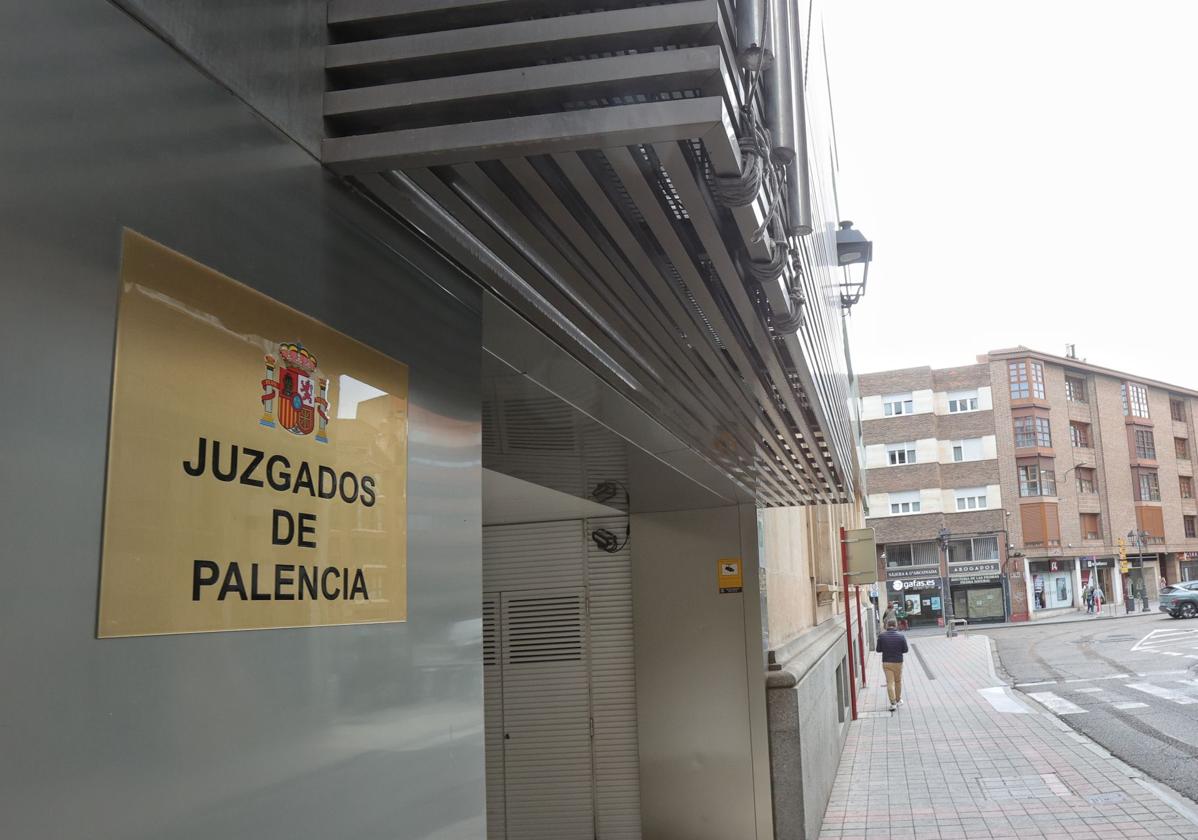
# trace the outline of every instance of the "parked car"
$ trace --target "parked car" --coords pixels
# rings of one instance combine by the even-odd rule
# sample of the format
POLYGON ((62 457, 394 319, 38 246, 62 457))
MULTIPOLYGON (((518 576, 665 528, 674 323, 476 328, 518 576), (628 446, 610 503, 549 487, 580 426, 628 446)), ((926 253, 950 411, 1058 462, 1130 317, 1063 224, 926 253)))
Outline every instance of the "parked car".
POLYGON ((1188 581, 1179 584, 1167 586, 1160 590, 1159 597, 1159 610, 1167 613, 1174 618, 1192 618, 1198 616, 1198 581, 1188 581))

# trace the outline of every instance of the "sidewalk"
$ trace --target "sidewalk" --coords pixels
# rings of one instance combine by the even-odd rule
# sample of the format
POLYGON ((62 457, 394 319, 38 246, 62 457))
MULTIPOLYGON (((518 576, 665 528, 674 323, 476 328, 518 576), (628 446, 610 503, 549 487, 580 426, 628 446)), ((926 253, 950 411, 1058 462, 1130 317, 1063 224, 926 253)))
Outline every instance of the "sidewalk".
MULTIPOLYGON (((820 836, 821 840, 958 838, 1049 838, 1067 840, 1110 838, 1191 838, 1198 835, 1198 826, 1153 791, 1172 794, 1045 712, 1016 696, 993 672, 989 640, 978 634, 951 639, 924 636, 914 639, 904 667, 904 705, 889 713, 879 655, 870 653, 867 670, 869 684, 859 696, 860 719, 851 726, 820 836)), ((1198 806, 1177 797, 1177 802, 1198 821, 1198 806)))
MULTIPOLYGON (((959 628, 958 633, 968 632, 975 635, 996 628, 1037 626, 1039 625, 1101 621, 1118 618, 1144 617, 1149 615, 1164 616, 1158 609, 1158 601, 1149 601, 1149 611, 1126 612, 1122 603, 1116 607, 1104 604, 1101 613, 1089 614, 1083 609, 1056 616, 1026 621, 1012 622, 982 623, 959 628)), ((928 635, 945 635, 945 628, 928 625, 915 627, 906 632, 917 637, 928 635)))

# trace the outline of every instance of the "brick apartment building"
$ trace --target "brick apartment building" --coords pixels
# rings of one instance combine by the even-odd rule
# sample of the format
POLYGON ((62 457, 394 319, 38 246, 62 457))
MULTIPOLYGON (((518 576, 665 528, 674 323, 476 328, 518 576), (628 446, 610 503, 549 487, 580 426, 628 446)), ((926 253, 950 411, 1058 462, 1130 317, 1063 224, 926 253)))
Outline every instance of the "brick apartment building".
POLYGON ((875 528, 880 550, 879 577, 890 598, 909 607, 913 624, 940 621, 944 615, 943 575, 947 570, 954 614, 971 622, 1042 617, 1083 606, 1083 589, 1092 581, 1099 583, 1111 605, 1122 609, 1130 598, 1140 610, 1157 594, 1159 581, 1198 580, 1198 504, 1193 493, 1194 411, 1198 392, 1064 357, 1018 348, 988 352, 975 365, 937 370, 923 367, 860 376, 869 525, 875 528), (1121 569, 1120 548, 1128 561, 1121 569))
POLYGON ((1002 574, 1006 559, 1004 500, 998 457, 990 365, 984 363, 939 370, 922 367, 859 376, 869 522, 881 549, 880 580, 890 600, 904 604, 911 624, 937 623, 944 615, 941 536, 944 531, 953 613, 971 622, 1004 620, 1010 613, 1002 574))

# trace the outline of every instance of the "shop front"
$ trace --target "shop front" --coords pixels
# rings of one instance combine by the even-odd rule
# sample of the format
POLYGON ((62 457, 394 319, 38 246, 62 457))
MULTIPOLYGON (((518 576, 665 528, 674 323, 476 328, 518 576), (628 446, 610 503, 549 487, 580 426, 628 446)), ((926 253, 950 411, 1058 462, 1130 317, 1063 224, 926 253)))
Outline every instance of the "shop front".
POLYGON ((1177 555, 1179 563, 1179 581, 1193 581, 1198 580, 1198 552, 1184 552, 1177 555))
POLYGON ((1156 599, 1159 593, 1160 563, 1156 554, 1137 555, 1129 556, 1122 575, 1122 584, 1125 602, 1135 601, 1134 605, 1128 604, 1129 608, 1148 611, 1147 601, 1156 599))
POLYGON ((1007 617, 1007 606, 1002 579, 998 537, 984 535, 950 540, 948 547, 950 588, 954 618, 964 619, 970 623, 1001 622, 1007 617))
POLYGON ((905 622, 907 626, 914 626, 939 624, 943 617, 943 602, 938 571, 935 567, 920 569, 888 570, 887 591, 889 601, 897 607, 901 626, 905 622))
POLYGON ((1116 595, 1113 578, 1116 560, 1114 557, 1086 556, 1079 558, 1080 564, 1081 585, 1083 593, 1093 585, 1101 589, 1104 605, 1112 603, 1115 599, 1116 595))
POLYGON ((999 561, 988 561, 950 564, 950 584, 954 617, 967 620, 971 624, 1003 621, 1007 616, 999 561))
POLYGON ((1074 580, 1075 560, 1071 558, 1036 560, 1028 563, 1033 595, 1031 607, 1033 612, 1040 612, 1065 609, 1077 606, 1074 580))

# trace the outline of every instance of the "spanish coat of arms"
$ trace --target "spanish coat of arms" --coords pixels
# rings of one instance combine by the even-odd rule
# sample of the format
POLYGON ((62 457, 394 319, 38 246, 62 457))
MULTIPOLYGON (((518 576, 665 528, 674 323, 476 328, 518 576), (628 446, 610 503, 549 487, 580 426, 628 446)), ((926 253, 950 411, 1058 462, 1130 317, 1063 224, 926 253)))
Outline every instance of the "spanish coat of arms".
POLYGON ((266 378, 261 381, 263 413, 259 423, 270 428, 278 425, 294 435, 310 435, 315 429, 317 442, 327 443, 328 405, 328 378, 317 374, 317 358, 298 342, 279 344, 278 359, 269 354, 264 356, 266 378))

